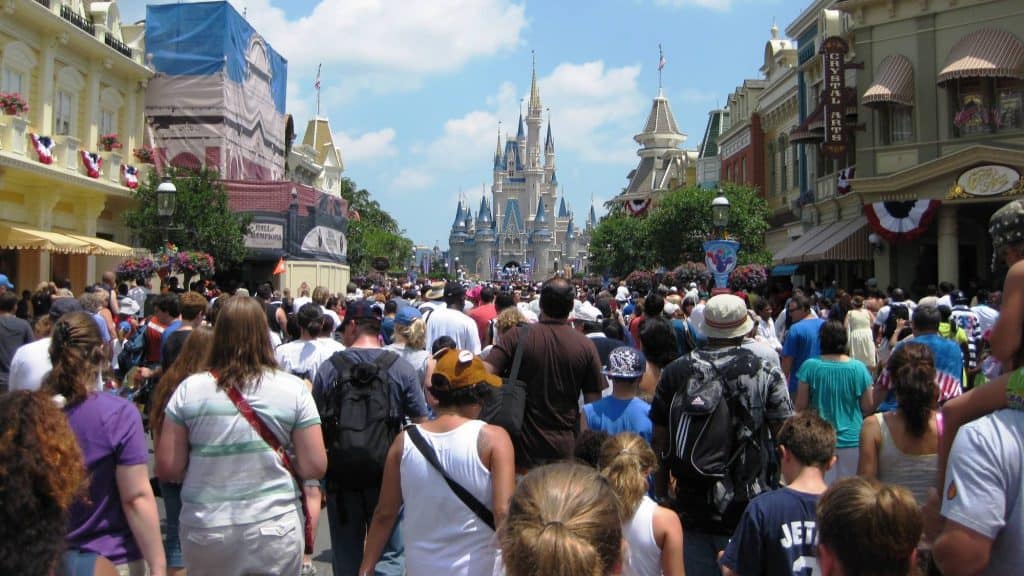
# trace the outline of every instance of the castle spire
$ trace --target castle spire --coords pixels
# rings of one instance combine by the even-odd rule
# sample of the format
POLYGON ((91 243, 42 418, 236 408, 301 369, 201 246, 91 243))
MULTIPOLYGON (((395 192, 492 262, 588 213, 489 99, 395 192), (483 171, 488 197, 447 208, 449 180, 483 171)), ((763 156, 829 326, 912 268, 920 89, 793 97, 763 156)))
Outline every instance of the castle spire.
POLYGON ((517 139, 521 140, 525 139, 525 132, 522 111, 520 114, 518 122, 518 126, 517 139))
POLYGON ((541 106, 541 102, 539 94, 539 90, 537 85, 536 70, 536 63, 535 52, 531 51, 533 59, 530 101, 530 110, 540 110, 541 106))
POLYGON ((548 113, 547 132, 545 143, 545 153, 550 154, 554 154, 554 145, 551 128, 550 108, 547 109, 548 113))

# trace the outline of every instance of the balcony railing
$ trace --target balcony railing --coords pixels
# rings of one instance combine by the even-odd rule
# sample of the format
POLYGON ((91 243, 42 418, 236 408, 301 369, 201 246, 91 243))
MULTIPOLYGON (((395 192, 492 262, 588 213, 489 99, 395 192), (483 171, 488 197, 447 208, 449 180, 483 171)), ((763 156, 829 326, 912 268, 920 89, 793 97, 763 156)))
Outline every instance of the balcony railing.
POLYGON ((91 21, 84 16, 74 11, 70 6, 65 4, 61 6, 60 14, 62 18, 68 21, 91 35, 95 35, 95 27, 91 21))
POLYGON ((129 58, 133 58, 133 51, 128 45, 114 37, 111 33, 107 32, 104 38, 105 44, 112 48, 118 52, 129 58))
POLYGON ((50 0, 35 0, 37 4, 38 3, 48 8, 50 8, 51 5, 50 0))

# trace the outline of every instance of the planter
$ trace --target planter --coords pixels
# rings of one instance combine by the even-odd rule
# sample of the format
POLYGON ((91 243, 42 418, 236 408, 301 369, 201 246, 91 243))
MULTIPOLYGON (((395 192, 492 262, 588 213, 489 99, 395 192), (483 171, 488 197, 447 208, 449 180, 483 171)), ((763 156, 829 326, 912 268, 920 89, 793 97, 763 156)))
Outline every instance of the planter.
POLYGON ((120 183, 121 177, 120 173, 122 161, 122 157, 119 152, 109 151, 103 151, 99 154, 103 160, 101 176, 115 183, 120 183))
POLYGON ((16 116, 20 114, 22 110, 16 107, 5 107, 3 110, 5 115, 16 116))
POLYGON ((56 159, 54 165, 60 165, 70 171, 84 175, 85 171, 84 167, 79 156, 80 140, 68 135, 62 135, 54 137, 56 143, 55 150, 56 159))
POLYGON ((0 133, 0 145, 3 149, 19 155, 24 155, 27 147, 28 136, 27 133, 28 121, 18 116, 11 116, 6 119, 6 123, 0 133))

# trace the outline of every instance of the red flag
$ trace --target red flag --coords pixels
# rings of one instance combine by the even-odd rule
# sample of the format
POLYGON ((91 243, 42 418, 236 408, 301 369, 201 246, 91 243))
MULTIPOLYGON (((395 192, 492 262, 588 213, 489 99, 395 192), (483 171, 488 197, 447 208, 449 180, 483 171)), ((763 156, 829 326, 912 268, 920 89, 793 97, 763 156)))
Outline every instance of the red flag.
POLYGON ((274 269, 272 274, 276 276, 282 274, 285 270, 285 261, 282 256, 274 269))

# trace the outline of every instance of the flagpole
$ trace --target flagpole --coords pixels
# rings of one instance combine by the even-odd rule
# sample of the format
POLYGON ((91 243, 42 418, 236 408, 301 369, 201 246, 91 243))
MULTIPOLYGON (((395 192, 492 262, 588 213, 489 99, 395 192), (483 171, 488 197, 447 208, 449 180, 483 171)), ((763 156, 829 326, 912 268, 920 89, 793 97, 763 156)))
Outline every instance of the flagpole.
POLYGON ((658 72, 659 94, 662 89, 662 72, 664 67, 665 61, 663 54, 662 46, 659 42, 659 57, 658 72))
POLYGON ((315 102, 316 112, 313 121, 313 131, 312 146, 314 150, 314 157, 317 161, 319 158, 319 153, 317 141, 317 132, 320 114, 320 88, 321 84, 320 79, 322 63, 318 65, 317 77, 314 84, 315 92, 315 102))

